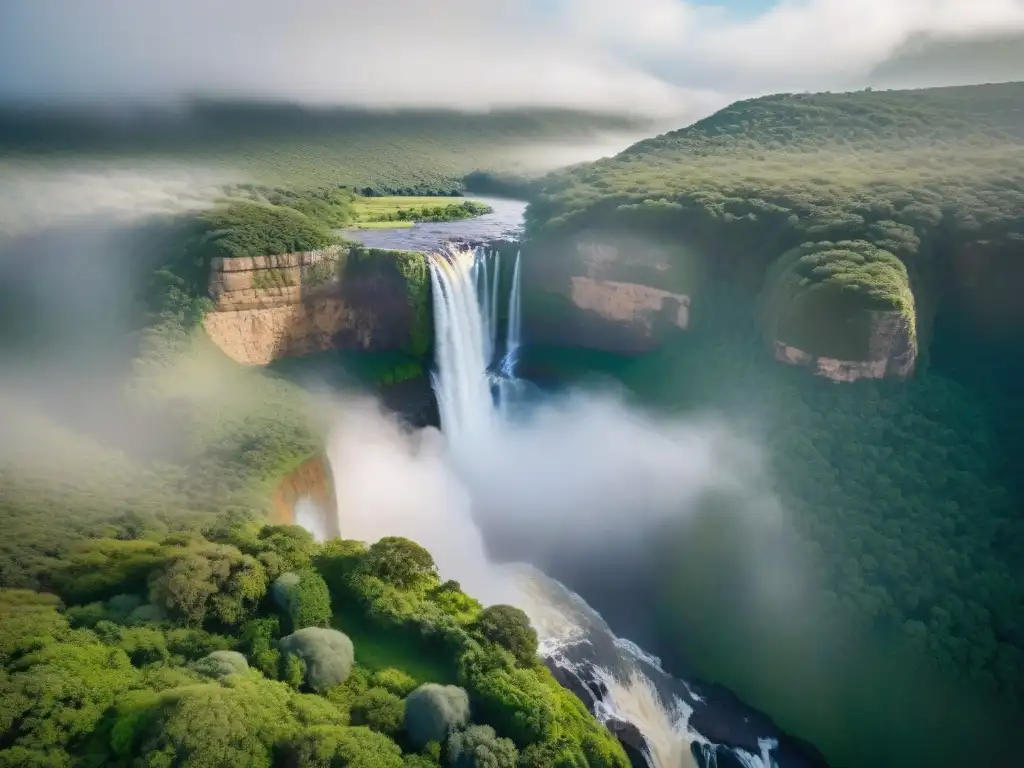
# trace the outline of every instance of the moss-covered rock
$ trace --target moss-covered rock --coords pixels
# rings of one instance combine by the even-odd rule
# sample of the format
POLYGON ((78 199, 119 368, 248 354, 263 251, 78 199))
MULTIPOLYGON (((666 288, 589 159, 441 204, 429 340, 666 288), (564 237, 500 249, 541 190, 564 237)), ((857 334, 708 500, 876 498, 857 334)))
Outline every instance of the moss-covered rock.
POLYGON ((456 686, 445 686, 427 683, 421 686, 407 697, 404 723, 410 742, 420 749, 430 742, 444 742, 452 731, 465 727, 469 720, 469 696, 465 690, 456 686))
POLYGON ((896 364, 888 373, 906 376, 912 369, 917 347, 915 303, 906 266, 894 254, 865 241, 851 241, 806 243, 783 254, 768 270, 759 302, 760 319, 766 342, 784 352, 777 354, 788 362, 807 363, 814 358, 878 364, 871 376, 886 375, 889 362, 896 364))

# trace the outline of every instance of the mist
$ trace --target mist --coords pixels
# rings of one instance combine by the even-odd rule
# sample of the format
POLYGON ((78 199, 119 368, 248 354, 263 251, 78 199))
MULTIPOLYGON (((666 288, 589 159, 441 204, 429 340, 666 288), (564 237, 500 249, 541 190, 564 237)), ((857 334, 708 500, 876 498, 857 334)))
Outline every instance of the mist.
POLYGON ((447 0, 303 0, 285 5, 267 0, 182 0, 168 7, 117 0, 39 0, 0 5, 0 102, 89 105, 172 104, 195 95, 379 107, 441 107, 472 110, 526 106, 551 106, 601 110, 694 119, 737 99, 773 92, 857 88, 872 84, 868 75, 916 35, 973 37, 1024 29, 1024 6, 1017 0, 866 0, 853 6, 844 0, 742 4, 656 0, 561 0, 550 2, 447 0))
POLYGON ((661 656, 666 636, 685 639, 685 646, 672 648, 674 674, 693 675, 678 664, 687 659, 701 669, 701 678, 725 684, 787 728, 829 752, 869 761, 884 753, 888 765, 925 758, 938 764, 951 755, 962 761, 1003 749, 1001 715, 971 691, 948 682, 897 634, 871 634, 839 613, 815 580, 813 564, 788 534, 784 512, 773 495, 759 446, 717 416, 667 417, 644 412, 615 390, 588 388, 545 400, 468 445, 452 445, 435 428, 411 432, 370 400, 343 399, 322 413, 334 425, 327 447, 337 494, 339 535, 371 542, 383 536, 406 536, 422 544, 434 555, 442 578, 458 580, 465 591, 485 603, 506 602, 523 607, 540 629, 541 638, 561 636, 566 615, 578 621, 573 604, 520 563, 529 563, 584 596, 616 633, 661 656))

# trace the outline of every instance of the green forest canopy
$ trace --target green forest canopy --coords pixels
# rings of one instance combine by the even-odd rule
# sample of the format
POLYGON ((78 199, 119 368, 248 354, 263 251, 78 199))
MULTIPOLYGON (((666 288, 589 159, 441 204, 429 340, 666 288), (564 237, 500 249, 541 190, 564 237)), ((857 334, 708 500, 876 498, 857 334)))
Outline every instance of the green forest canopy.
POLYGON ((307 531, 294 527, 239 524, 172 536, 142 526, 111 529, 111 537, 83 541, 45 576, 53 593, 0 588, 0 731, 0 766, 238 766, 349 765, 428 768, 442 763, 463 765, 469 741, 497 749, 495 768, 540 768, 558 763, 605 768, 629 767, 621 745, 543 665, 524 616, 512 612, 490 617, 486 634, 477 627, 482 607, 453 583, 440 581, 430 555, 407 539, 384 539, 368 548, 361 542, 334 540, 318 545, 307 531), (285 603, 275 600, 270 584, 288 573, 317 584, 329 602, 306 615, 309 625, 295 628, 297 592, 285 603), (458 714, 434 691, 463 700, 458 714), (344 632, 349 625, 362 628, 355 643, 344 632), (505 637, 518 638, 510 649, 502 646, 505 637), (530 653, 524 653, 523 638, 532 637, 530 653))
POLYGON ((1023 506, 1024 406, 1019 387, 1024 348, 983 338, 947 298, 957 274, 948 268, 951 255, 977 260, 975 244, 1002 258, 989 279, 1007 281, 1024 245, 1024 83, 929 90, 777 95, 738 102, 691 126, 640 142, 617 156, 553 173, 542 180, 527 212, 528 235, 541 248, 578 234, 625 233, 684 245, 679 254, 698 254, 707 281, 693 288, 694 327, 685 337, 620 373, 642 400, 669 410, 713 411, 756 432, 764 446, 797 557, 811 564, 817 592, 807 600, 808 625, 743 614, 709 585, 719 571, 725 586, 743 569, 733 553, 703 552, 693 530, 662 538, 663 548, 651 560, 663 652, 669 661, 719 680, 842 763, 888 765, 930 754, 934 764, 975 759, 978 737, 960 702, 909 683, 910 670, 893 669, 892 660, 848 656, 849 637, 895 637, 930 660, 946 683, 989 695, 1011 723, 1024 719, 1024 535, 1023 506), (818 354, 855 355, 863 333, 837 341, 833 328, 878 309, 908 315, 928 353, 914 380, 837 386, 768 359, 762 338, 783 338, 818 354), (901 697, 910 691, 927 691, 918 702, 901 697))
MULTIPOLYGON (((640 142, 613 157, 554 173, 544 179, 527 212, 527 233, 538 242, 587 229, 636 229, 669 234, 701 255, 709 273, 759 289, 764 272, 781 254, 806 242, 863 241, 892 253, 906 264, 911 283, 936 293, 944 256, 970 243, 1022 241, 1024 229, 1024 83, 912 91, 866 91, 843 94, 785 94, 740 101, 686 128, 640 142)), ((701 312, 698 292, 694 311, 701 312)))
POLYGON ((0 166, 7 160, 33 164, 85 159, 109 162, 164 161, 198 164, 206 169, 260 184, 306 187, 338 184, 379 194, 430 195, 460 193, 465 175, 482 170, 535 175, 557 166, 557 162, 532 156, 531 148, 549 143, 579 144, 612 133, 643 135, 649 131, 645 120, 614 115, 556 109, 509 109, 477 114, 440 110, 407 110, 376 112, 363 109, 309 109, 293 105, 199 100, 172 115, 140 113, 135 120, 116 121, 87 113, 22 110, 0 110, 0 166))

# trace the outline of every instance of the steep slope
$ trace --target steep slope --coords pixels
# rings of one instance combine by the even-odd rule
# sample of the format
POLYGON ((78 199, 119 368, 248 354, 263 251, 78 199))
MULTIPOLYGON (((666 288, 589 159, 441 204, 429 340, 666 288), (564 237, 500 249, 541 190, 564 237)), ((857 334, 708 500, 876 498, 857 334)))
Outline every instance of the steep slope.
MULTIPOLYGON (((549 175, 527 212, 528 233, 547 264, 569 261, 579 242, 629 234, 645 246, 673 252, 672 271, 688 275, 695 323, 711 320, 723 307, 713 296, 724 287, 746 299, 740 303, 751 308, 757 295, 786 305, 766 308, 767 316, 788 318, 771 343, 796 349, 779 358, 816 364, 825 376, 838 365, 870 363, 863 375, 909 375, 914 365, 893 364, 886 350, 850 359, 850 348, 864 347, 864 313, 878 310, 870 296, 894 292, 906 298, 898 309, 902 319, 893 324, 880 315, 866 334, 889 336, 876 350, 898 349, 904 358, 930 342, 932 320, 940 302, 964 311, 967 320, 992 330, 1024 326, 1013 286, 1024 284, 1024 118, 1024 83, 951 88, 838 94, 783 94, 739 102, 687 128, 637 143, 617 156, 549 175), (885 251, 878 258, 903 262, 906 274, 856 269, 858 282, 839 280, 842 310, 825 329, 820 328, 820 315, 803 293, 821 290, 822 283, 808 275, 789 281, 786 291, 774 283, 786 269, 770 269, 780 256, 805 243, 817 243, 818 269, 833 270, 833 260, 865 259, 864 252, 885 251), (795 348, 793 342, 813 332, 818 338, 813 351, 795 348), (851 249, 831 246, 846 241, 864 243, 851 249), (884 331, 886 323, 902 331, 884 331), (853 339, 842 329, 853 326, 853 339)), ((661 285, 667 271, 663 268, 647 277, 649 285, 661 285)), ((644 259, 635 246, 629 254, 634 261, 644 259)))

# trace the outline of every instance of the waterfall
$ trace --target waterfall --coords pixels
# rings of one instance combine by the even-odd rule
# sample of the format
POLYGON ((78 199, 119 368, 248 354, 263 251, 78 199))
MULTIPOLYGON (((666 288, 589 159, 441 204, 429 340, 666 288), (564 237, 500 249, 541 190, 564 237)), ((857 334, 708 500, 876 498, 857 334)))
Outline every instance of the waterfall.
POLYGON ((456 443, 472 440, 474 435, 486 434, 494 417, 490 384, 487 371, 493 348, 494 329, 490 313, 492 291, 487 282, 487 260, 478 258, 473 251, 449 250, 430 260, 436 334, 437 369, 432 376, 442 423, 450 441, 456 443))
MULTIPOLYGON (((500 438, 503 420, 509 418, 504 402, 515 393, 515 373, 520 341, 520 259, 517 254, 511 277, 504 355, 499 358, 497 309, 501 284, 500 255, 479 248, 474 251, 449 249, 432 256, 430 264, 435 312, 437 367, 433 377, 443 431, 456 461, 472 461, 478 446, 500 438)), ((652 768, 685 768, 696 765, 689 744, 700 737, 689 730, 685 715, 689 706, 665 687, 666 675, 633 644, 616 638, 600 616, 576 594, 532 568, 515 568, 521 588, 517 601, 537 627, 544 655, 579 679, 603 684, 609 695, 595 707, 598 718, 632 721, 647 741, 646 757, 652 768), (659 687, 651 676, 663 677, 659 687)))
POLYGON ((518 353, 521 341, 521 323, 520 310, 521 296, 520 255, 518 252, 514 263, 511 287, 509 295, 508 320, 506 339, 506 349, 502 369, 503 373, 510 377, 515 376, 518 353))

